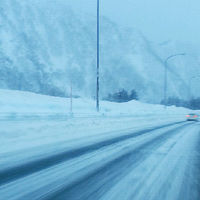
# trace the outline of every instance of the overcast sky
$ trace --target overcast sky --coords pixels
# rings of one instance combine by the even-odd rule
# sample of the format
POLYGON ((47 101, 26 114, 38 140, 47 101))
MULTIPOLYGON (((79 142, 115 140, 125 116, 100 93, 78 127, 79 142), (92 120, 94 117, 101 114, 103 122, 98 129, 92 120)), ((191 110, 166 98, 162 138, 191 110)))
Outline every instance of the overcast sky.
MULTIPOLYGON (((141 31, 151 40, 156 42, 160 42, 168 40, 182 41, 200 44, 200 0, 100 0, 101 4, 101 14, 108 17, 117 23, 123 26, 127 26, 135 28, 141 31)), ((63 0, 73 8, 78 11, 95 14, 96 10, 96 0, 63 0)))

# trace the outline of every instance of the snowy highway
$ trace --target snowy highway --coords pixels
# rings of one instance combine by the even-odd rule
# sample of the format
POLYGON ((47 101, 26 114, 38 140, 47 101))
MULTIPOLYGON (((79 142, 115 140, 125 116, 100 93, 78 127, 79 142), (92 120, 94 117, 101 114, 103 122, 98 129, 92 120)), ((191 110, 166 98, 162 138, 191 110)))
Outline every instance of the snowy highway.
POLYGON ((0 0, 0 200, 200 200, 200 43, 200 0, 126 0, 122 1, 106 0, 0 0))
POLYGON ((170 200, 198 200, 200 196, 200 173, 199 169, 200 159, 200 150, 199 146, 200 138, 200 124, 192 122, 178 121, 156 126, 149 127, 139 130, 130 129, 116 134, 109 137, 102 137, 91 140, 80 142, 69 147, 66 143, 60 143, 60 147, 51 152, 51 144, 41 155, 42 147, 39 152, 29 151, 23 154, 16 154, 12 156, 8 153, 1 154, 0 183, 0 200, 99 200, 170 200))

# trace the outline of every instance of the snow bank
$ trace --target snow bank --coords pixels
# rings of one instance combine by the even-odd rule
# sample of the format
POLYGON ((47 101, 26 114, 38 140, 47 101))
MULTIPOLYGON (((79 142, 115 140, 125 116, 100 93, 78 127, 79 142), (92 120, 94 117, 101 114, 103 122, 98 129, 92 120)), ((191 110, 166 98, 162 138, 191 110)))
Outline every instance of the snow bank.
MULTIPOLYGON (((70 99, 68 98, 55 97, 37 94, 29 92, 25 92, 12 90, 8 90, 0 89, 0 112, 1 116, 8 116, 16 117, 20 115, 24 115, 28 116, 35 115, 58 115, 70 115, 70 99)), ((103 101, 100 102, 100 113, 97 113, 95 107, 95 100, 88 99, 84 98, 73 98, 73 112, 74 116, 121 116, 138 116, 156 115, 156 114, 160 115, 175 114, 179 114, 183 115, 189 112, 189 110, 184 108, 178 108, 174 106, 169 107, 168 106, 166 110, 162 105, 149 104, 136 101, 132 101, 124 103, 118 103, 103 101)))

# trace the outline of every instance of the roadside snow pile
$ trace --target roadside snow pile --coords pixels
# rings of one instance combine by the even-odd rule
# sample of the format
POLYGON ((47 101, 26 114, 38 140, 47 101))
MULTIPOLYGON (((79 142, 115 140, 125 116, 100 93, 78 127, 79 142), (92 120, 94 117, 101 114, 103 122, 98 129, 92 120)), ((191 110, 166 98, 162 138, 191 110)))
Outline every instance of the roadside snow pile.
MULTIPOLYGON (((55 97, 37 94, 29 92, 25 92, 13 90, 8 90, 0 89, 0 115, 9 115, 14 117, 18 115, 70 115, 70 99, 68 98, 55 97)), ((118 103, 103 101, 100 102, 100 113, 97 113, 95 109, 95 100, 88 99, 82 98, 73 98, 73 114, 77 116, 117 116, 122 115, 131 116, 142 116, 153 115, 157 114, 162 115, 172 114, 181 115, 188 113, 188 109, 182 108, 178 108, 174 106, 169 107, 166 109, 161 105, 148 104, 137 101, 132 101, 125 103, 118 103)))

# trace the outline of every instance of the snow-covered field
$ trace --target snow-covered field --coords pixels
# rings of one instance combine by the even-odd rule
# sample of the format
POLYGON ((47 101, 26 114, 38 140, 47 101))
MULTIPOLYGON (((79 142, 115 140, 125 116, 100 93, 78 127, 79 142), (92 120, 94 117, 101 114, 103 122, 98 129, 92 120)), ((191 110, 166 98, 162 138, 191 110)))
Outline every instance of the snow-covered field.
MULTIPOLYGON (((0 112, 1 116, 6 115, 12 117, 16 117, 19 115, 44 115, 42 114, 51 115, 60 115, 58 114, 69 115, 70 113, 70 98, 64 98, 41 95, 29 92, 25 92, 12 90, 6 90, 0 89, 0 112)), ((101 109, 100 113, 96 113, 95 106, 95 101, 90 99, 78 98, 73 98, 73 113, 77 116, 110 116, 117 117, 126 115, 131 117, 153 115, 178 115, 187 113, 187 109, 183 108, 179 108, 172 106, 165 109, 162 105, 150 104, 142 103, 138 101, 132 101, 125 103, 116 103, 104 101, 101 101, 101 109)))
POLYGON ((100 101, 101 111, 96 113, 94 100, 79 98, 73 99, 73 116, 70 115, 70 100, 65 98, 52 97, 32 93, 7 90, 0 90, 0 161, 1 165, 0 172, 0 200, 74 200, 96 200, 100 199, 109 200, 131 200, 136 199, 141 200, 176 200, 180 198, 186 200, 198 200, 198 178, 193 175, 199 172, 196 167, 199 161, 197 146, 199 138, 199 123, 185 122, 185 115, 190 111, 183 108, 170 107, 166 108, 160 105, 154 105, 133 101, 126 103, 116 103, 100 101), (173 183, 169 182, 174 178, 173 183))

